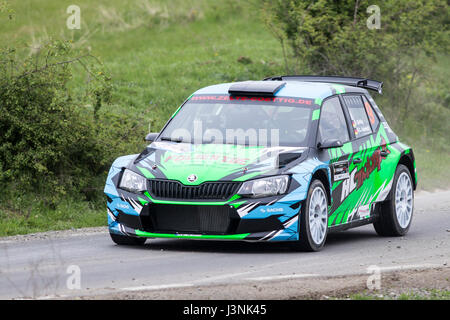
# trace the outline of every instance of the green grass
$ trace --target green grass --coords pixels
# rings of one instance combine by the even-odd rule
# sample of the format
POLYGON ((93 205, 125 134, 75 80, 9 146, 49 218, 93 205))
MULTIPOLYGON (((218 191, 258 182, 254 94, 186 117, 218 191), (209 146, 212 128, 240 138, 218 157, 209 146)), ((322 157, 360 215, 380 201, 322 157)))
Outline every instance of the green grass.
MULTIPOLYGON (((10 5, 15 12, 14 20, 8 21, 4 15, 0 15, 0 46, 17 42, 22 49, 18 54, 29 55, 33 48, 47 42, 51 38, 72 40, 75 46, 90 49, 92 53, 101 59, 112 76, 114 90, 112 103, 108 106, 108 112, 123 113, 136 118, 149 126, 149 131, 158 131, 169 117, 190 94, 201 87, 222 82, 251 79, 261 79, 267 76, 285 73, 282 50, 278 42, 265 26, 253 4, 236 0, 211 1, 203 0, 153 0, 140 0, 129 2, 114 0, 101 0, 97 1, 79 0, 75 3, 81 7, 81 30, 68 30, 66 26, 66 8, 75 2, 68 0, 57 1, 43 0, 13 0, 10 5)), ((105 209, 80 200, 67 200, 53 210, 30 201, 23 211, 30 210, 29 214, 9 209, 0 203, 0 236, 59 229, 104 225, 106 221, 105 209)), ((427 139, 416 144, 416 139, 408 139, 414 128, 411 124, 412 129, 400 137, 414 146, 420 181, 419 187, 432 189, 441 184, 447 186, 450 179, 450 166, 448 162, 448 149, 441 149, 441 142, 430 146, 427 139)), ((76 70, 71 86, 73 91, 82 95, 87 77, 81 70, 76 70)), ((443 59, 434 71, 444 77, 448 72, 448 60, 443 59)), ((129 150, 130 155, 141 150, 129 150)))
POLYGON ((424 289, 417 292, 411 292, 403 293, 392 296, 388 294, 377 294, 366 292, 358 293, 350 295, 349 298, 352 300, 450 300, 450 291, 448 290, 431 289, 429 290, 424 289))
POLYGON ((422 190, 433 191, 438 189, 443 190, 449 189, 450 173, 449 154, 446 150, 440 151, 436 147, 436 149, 426 146, 418 144, 411 144, 414 148, 419 185, 417 189, 422 190))
MULTIPOLYGON (((443 55, 438 57, 437 61, 429 61, 431 72, 428 77, 436 80, 432 84, 425 82, 419 86, 415 95, 416 102, 415 117, 410 117, 396 123, 392 123, 392 127, 399 136, 401 140, 413 147, 416 158, 416 164, 419 182, 419 189, 429 190, 432 191, 436 189, 448 189, 450 185, 450 164, 449 160, 450 152, 450 145, 447 140, 450 135, 450 111, 449 104, 450 98, 448 87, 450 84, 450 55, 443 55), (440 104, 426 99, 432 98, 443 101, 440 104)), ((389 112, 385 112, 389 122, 389 112)))
POLYGON ((61 230, 75 228, 92 227, 106 225, 107 221, 106 213, 106 209, 100 210, 92 207, 89 202, 64 200, 60 203, 56 209, 52 210, 36 202, 30 206, 24 206, 23 211, 2 208, 0 211, 0 236, 10 236, 20 234, 25 234, 53 230, 61 230))
MULTIPOLYGON (((159 130, 167 119, 192 92, 204 86, 224 82, 245 79, 260 79, 266 76, 283 72, 282 53, 277 41, 266 29, 264 25, 252 8, 247 4, 231 0, 218 2, 204 1, 154 1, 142 0, 126 5, 119 1, 78 1, 81 11, 81 30, 68 30, 65 25, 65 9, 72 1, 32 1, 22 0, 13 4, 16 14, 15 20, 0 32, 0 40, 14 38, 18 41, 36 46, 52 37, 61 37, 72 40, 76 46, 91 48, 93 54, 99 57, 113 76, 114 92, 113 102, 109 108, 114 112, 123 112, 135 117, 142 117, 142 121, 154 124, 153 130, 159 130), (243 56, 250 58, 252 63, 246 64, 237 61, 243 56)), ((73 86, 76 90, 86 79, 82 72, 75 75, 73 86)))

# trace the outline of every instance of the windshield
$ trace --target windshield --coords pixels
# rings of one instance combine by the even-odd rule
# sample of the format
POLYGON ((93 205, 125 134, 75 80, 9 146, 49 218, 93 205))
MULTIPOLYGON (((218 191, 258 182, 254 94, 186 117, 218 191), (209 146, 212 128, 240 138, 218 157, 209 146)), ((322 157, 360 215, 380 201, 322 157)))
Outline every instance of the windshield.
POLYGON ((289 99, 290 103, 285 103, 279 98, 257 98, 249 102, 250 98, 237 101, 235 97, 223 96, 224 100, 216 99, 196 99, 195 95, 183 106, 162 132, 160 140, 207 144, 234 144, 250 146, 293 146, 302 147, 307 145, 312 109, 311 104, 291 103, 304 100, 289 99))

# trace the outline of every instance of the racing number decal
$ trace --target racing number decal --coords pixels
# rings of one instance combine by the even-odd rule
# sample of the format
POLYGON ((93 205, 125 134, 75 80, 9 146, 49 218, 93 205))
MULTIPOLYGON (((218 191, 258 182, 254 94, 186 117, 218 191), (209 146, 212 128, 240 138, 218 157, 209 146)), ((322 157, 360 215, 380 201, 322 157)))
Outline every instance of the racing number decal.
POLYGON ((365 108, 371 124, 373 125, 375 122, 375 117, 373 113, 373 111, 370 105, 366 100, 364 103, 365 108))

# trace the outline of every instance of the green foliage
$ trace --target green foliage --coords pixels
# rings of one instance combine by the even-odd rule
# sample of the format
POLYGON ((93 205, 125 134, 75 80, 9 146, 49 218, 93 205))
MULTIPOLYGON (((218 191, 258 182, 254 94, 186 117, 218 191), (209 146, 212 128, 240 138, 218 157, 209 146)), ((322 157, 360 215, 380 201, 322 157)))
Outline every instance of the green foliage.
POLYGON ((71 197, 61 198, 55 209, 50 210, 47 204, 37 199, 37 194, 30 194, 18 196, 15 200, 9 207, 2 206, 0 209, 0 237, 7 236, 45 231, 50 230, 58 230, 75 228, 90 227, 105 225, 106 221, 104 206, 104 202, 101 209, 96 208, 93 202, 81 201, 77 201, 71 197))
POLYGON ((395 106, 402 106, 405 112, 409 111, 412 90, 416 88, 420 77, 427 73, 427 61, 424 57, 435 57, 436 52, 446 52, 448 48, 448 7, 445 0, 418 0, 414 1, 404 0, 391 0, 380 2, 380 29, 368 29, 367 22, 371 14, 366 12, 370 4, 368 1, 358 1, 296 0, 292 1, 270 0, 262 0, 266 21, 269 26, 276 26, 290 45, 294 58, 298 63, 292 68, 298 73, 307 73, 327 75, 358 76, 379 79, 385 82, 385 92, 389 94, 395 106))
MULTIPOLYGON (((52 207, 63 196, 70 192, 80 191, 90 198, 101 189, 101 184, 94 180, 105 171, 118 153, 112 143, 104 143, 104 140, 114 138, 121 134, 128 134, 129 121, 111 121, 110 116, 99 116, 102 104, 109 101, 111 88, 109 84, 110 77, 101 71, 102 65, 90 53, 74 51, 70 43, 55 41, 39 49, 34 54, 23 60, 19 58, 15 49, 6 49, 0 52, 0 136, 0 182, 9 186, 8 191, 17 194, 31 191, 42 196, 52 207), (72 78, 72 64, 82 65, 92 83, 87 89, 85 96, 80 98, 72 94, 67 85, 72 78), (94 111, 82 106, 81 102, 93 96, 94 111)), ((125 136, 121 136, 119 146, 128 141, 125 136)))
POLYGON ((334 74, 370 77, 386 76, 387 72, 393 72, 395 82, 409 73, 414 66, 409 64, 417 61, 421 54, 433 55, 438 48, 448 44, 448 31, 443 31, 442 27, 448 18, 448 8, 445 1, 419 0, 414 1, 404 0, 391 0, 380 3, 381 29, 369 29, 366 24, 370 14, 366 12, 370 4, 366 1, 295 0, 291 1, 273 0, 262 0, 267 23, 277 26, 284 36, 288 40, 294 55, 301 63, 298 67, 310 69, 306 71, 321 74, 334 74))
POLYGON ((7 19, 12 20, 14 16, 14 11, 15 10, 11 9, 10 5, 7 1, 3 0, 4 1, 0 1, 0 21, 6 18, 7 19))
POLYGON ((352 300, 450 300, 450 291, 446 290, 436 289, 425 289, 417 289, 400 293, 386 293, 388 292, 378 293, 370 292, 366 291, 358 293, 352 294, 348 297, 352 300))
MULTIPOLYGON (((374 12, 367 10, 372 3, 368 1, 350 0, 339 1, 319 0, 261 0, 265 20, 266 24, 282 45, 289 44, 292 58, 286 60, 287 73, 352 76, 373 78, 384 82, 384 96, 374 96, 389 122, 400 136, 406 136, 410 142, 416 142, 420 145, 432 145, 439 152, 450 152, 448 144, 441 138, 450 136, 449 115, 449 105, 450 99, 448 94, 450 83, 448 75, 441 75, 439 70, 432 70, 431 66, 437 64, 437 60, 442 54, 446 56, 449 49, 449 8, 446 0, 388 0, 377 3, 380 9, 380 29, 370 28, 374 12)), ((449 64, 441 63, 446 71, 449 64)))

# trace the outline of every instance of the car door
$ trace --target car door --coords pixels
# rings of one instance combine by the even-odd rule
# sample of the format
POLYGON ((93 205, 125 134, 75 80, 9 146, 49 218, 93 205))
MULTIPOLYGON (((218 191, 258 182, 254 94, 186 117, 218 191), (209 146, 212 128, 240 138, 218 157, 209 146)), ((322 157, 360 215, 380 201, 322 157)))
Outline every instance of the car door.
POLYGON ((348 182, 349 178, 349 161, 353 152, 351 141, 351 135, 349 129, 349 122, 344 113, 339 96, 335 96, 325 100, 322 105, 320 115, 317 142, 322 142, 328 139, 336 139, 341 141, 342 147, 324 149, 318 150, 318 156, 321 161, 328 162, 330 167, 332 188, 331 189, 331 203, 328 211, 329 217, 329 226, 341 223, 345 214, 345 208, 341 207, 342 202, 341 199, 343 190, 344 182, 348 182))
POLYGON ((376 184, 377 188, 374 201, 383 201, 387 196, 390 191, 396 166, 394 164, 397 158, 391 152, 389 147, 391 142, 397 140, 395 135, 387 124, 379 117, 374 100, 369 96, 363 95, 362 97, 365 108, 368 115, 370 124, 373 132, 371 142, 374 147, 379 149, 381 170, 378 170, 374 173, 375 175, 374 183, 376 184))
POLYGON ((341 194, 341 210, 342 218, 338 222, 339 224, 348 223, 369 218, 373 211, 372 205, 376 198, 377 192, 379 192, 380 180, 379 172, 381 168, 381 142, 376 136, 377 128, 379 125, 379 119, 372 109, 366 98, 361 94, 346 94, 341 96, 347 118, 350 123, 352 153, 349 159, 349 177, 343 183, 341 194))

